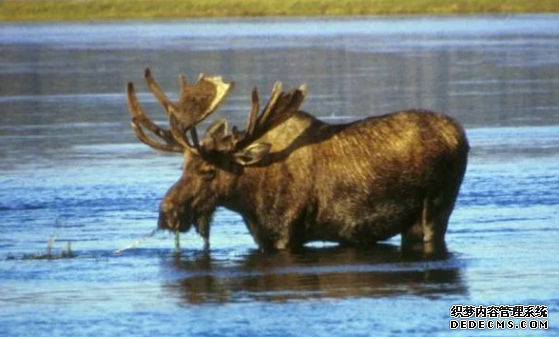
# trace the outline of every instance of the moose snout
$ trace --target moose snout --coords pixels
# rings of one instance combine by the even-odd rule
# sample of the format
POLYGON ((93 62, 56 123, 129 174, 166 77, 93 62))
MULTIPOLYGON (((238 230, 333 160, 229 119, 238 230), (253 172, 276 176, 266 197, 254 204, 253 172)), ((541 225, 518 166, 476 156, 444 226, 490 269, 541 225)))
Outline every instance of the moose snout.
POLYGON ((167 230, 185 232, 189 230, 191 226, 187 213, 182 209, 177 206, 172 202, 163 200, 160 205, 158 223, 158 228, 167 230))
POLYGON ((158 228, 160 229, 175 230, 179 230, 178 219, 178 211, 175 205, 170 200, 164 199, 160 205, 158 223, 158 228))
POLYGON ((175 227, 172 226, 176 224, 176 222, 171 214, 167 212, 161 210, 159 211, 158 224, 158 228, 160 229, 164 229, 171 230, 175 227))

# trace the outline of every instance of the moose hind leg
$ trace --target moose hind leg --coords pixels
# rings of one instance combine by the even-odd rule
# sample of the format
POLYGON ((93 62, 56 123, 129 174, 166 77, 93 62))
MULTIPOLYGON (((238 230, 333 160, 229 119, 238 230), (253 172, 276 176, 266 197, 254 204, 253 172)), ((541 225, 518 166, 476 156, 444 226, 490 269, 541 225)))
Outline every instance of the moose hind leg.
POLYGON ((428 206, 428 202, 426 198, 423 204, 422 208, 415 219, 415 221, 411 227, 407 228, 402 232, 401 239, 401 244, 403 249, 410 250, 414 251, 414 252, 423 250, 424 239, 424 235, 425 231, 424 226, 426 219, 428 206))
POLYGON ((447 208, 443 208, 437 198, 433 199, 428 197, 424 200, 422 208, 414 224, 409 228, 403 231, 402 236, 402 247, 406 249, 410 249, 414 251, 420 250, 426 253, 432 253, 445 248, 444 238, 450 214, 447 208))

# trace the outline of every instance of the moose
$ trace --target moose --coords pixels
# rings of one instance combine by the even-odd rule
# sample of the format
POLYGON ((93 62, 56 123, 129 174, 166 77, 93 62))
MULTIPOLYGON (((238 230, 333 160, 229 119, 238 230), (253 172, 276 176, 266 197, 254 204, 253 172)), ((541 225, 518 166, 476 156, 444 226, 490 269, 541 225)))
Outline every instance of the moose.
POLYGON ((168 129, 160 127, 148 117, 138 101, 133 84, 127 83, 127 96, 132 128, 140 141, 157 150, 183 153, 183 175, 166 193, 159 206, 158 228, 175 232, 177 236, 194 226, 208 250, 211 221, 217 207, 221 206, 240 214, 261 251, 271 251, 300 248, 311 241, 335 242, 343 246, 367 247, 401 233, 402 246, 418 246, 427 252, 443 245, 448 223, 466 170, 469 147, 464 129, 451 117, 430 111, 414 109, 377 116, 342 124, 329 124, 299 109, 308 92, 306 84, 284 93, 281 82, 276 82, 265 106, 261 111, 257 87, 253 88, 247 126, 243 131, 234 125, 230 130, 226 118, 215 120, 200 139, 196 126, 216 110, 234 87, 234 82, 224 82, 222 78, 201 75, 195 83, 189 83, 183 74, 179 76, 180 91, 177 103, 170 101, 147 68, 144 73, 147 86, 164 108, 169 122, 168 129))

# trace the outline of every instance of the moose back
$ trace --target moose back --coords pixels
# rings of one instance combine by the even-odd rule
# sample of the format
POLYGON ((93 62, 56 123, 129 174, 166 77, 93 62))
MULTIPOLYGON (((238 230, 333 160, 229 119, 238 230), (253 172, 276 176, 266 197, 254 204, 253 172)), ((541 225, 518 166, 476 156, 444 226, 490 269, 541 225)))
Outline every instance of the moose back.
POLYGON ((264 250, 280 250, 300 247, 311 241, 329 241, 352 246, 369 246, 401 233, 403 245, 418 245, 426 249, 444 245, 444 237, 466 168, 469 147, 465 133, 461 125, 448 116, 424 110, 410 110, 372 117, 345 124, 328 124, 299 109, 307 93, 306 85, 284 92, 279 82, 275 84, 266 106, 261 111, 257 89, 253 89, 247 127, 241 131, 235 126, 230 130, 226 119, 220 119, 211 124, 201 139, 195 127, 217 108, 233 87, 233 83, 224 83, 221 77, 200 76, 196 83, 190 85, 181 74, 179 78, 180 90, 178 102, 171 102, 152 77, 150 70, 146 68, 145 77, 148 87, 165 109, 169 120, 169 129, 163 129, 148 118, 138 102, 132 82, 127 85, 128 103, 132 118, 132 127, 140 141, 158 150, 182 153, 184 158, 183 172, 179 180, 167 191, 160 204, 158 228, 187 233, 193 225, 209 247, 211 217, 218 206, 223 206, 240 214, 259 247, 264 250))

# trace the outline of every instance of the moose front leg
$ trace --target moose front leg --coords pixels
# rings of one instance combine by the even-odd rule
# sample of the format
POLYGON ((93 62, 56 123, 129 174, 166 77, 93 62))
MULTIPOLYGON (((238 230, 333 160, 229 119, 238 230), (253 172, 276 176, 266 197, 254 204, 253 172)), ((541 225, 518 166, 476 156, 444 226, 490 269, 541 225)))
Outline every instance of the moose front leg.
POLYGON ((198 218, 196 224, 195 222, 195 227, 198 234, 203 238, 204 242, 204 250, 207 251, 210 249, 210 243, 209 239, 210 235, 210 231, 211 217, 206 216, 202 216, 198 218))

